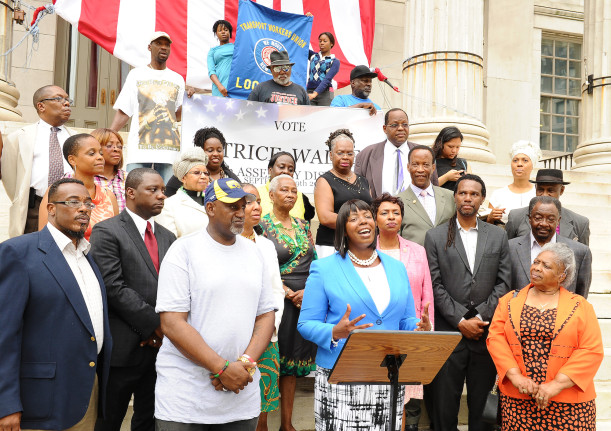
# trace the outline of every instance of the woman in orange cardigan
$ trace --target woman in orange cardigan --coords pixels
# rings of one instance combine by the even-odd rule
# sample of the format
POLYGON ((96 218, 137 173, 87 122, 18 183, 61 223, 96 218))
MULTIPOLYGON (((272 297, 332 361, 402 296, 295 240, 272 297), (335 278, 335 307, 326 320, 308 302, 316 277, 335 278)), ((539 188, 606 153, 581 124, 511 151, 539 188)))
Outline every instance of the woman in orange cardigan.
POLYGON ((490 326, 487 345, 498 372, 501 403, 502 430, 595 430, 596 419, 594 377, 602 361, 604 355, 600 328, 592 306, 581 296, 568 291, 561 286, 570 284, 575 272, 575 262, 573 253, 565 244, 551 243, 544 246, 530 268, 531 283, 516 294, 512 292, 501 298, 490 326))

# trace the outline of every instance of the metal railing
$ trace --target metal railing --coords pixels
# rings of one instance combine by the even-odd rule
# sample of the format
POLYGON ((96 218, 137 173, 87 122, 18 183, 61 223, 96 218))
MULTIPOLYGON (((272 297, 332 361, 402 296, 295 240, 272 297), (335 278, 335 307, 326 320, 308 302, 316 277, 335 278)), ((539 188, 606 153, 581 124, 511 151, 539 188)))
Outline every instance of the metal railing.
POLYGON ((541 161, 546 169, 550 169, 571 170, 573 166, 573 153, 568 153, 560 155, 542 159, 541 161))

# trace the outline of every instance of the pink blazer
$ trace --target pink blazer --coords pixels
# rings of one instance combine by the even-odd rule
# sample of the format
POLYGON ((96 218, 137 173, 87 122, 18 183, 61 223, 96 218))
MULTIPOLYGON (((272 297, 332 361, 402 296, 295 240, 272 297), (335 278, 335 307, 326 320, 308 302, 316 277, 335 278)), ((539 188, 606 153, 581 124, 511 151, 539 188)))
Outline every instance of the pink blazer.
MULTIPOLYGON (((406 268, 415 305, 417 317, 420 319, 422 307, 428 302, 430 303, 429 310, 429 317, 432 325, 434 326, 434 307, 432 285, 429 267, 425 249, 417 243, 407 240, 400 236, 399 236, 400 260, 406 268)), ((379 236, 377 246, 379 250, 379 236)), ((384 252, 384 250, 379 251, 384 252)))

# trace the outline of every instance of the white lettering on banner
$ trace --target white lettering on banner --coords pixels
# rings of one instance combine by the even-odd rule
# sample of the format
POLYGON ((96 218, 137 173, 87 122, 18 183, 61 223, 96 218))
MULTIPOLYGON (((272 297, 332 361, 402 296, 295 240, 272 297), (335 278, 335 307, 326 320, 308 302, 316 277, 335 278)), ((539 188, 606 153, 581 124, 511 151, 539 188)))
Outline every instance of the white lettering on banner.
POLYGON ((227 142, 225 153, 225 161, 232 171, 243 181, 259 185, 264 184, 268 179, 267 164, 272 155, 280 151, 286 151, 294 155, 296 162, 295 180, 301 192, 312 194, 316 179, 331 168, 328 148, 325 143, 331 132, 343 128, 349 129, 355 138, 355 152, 386 139, 382 129, 384 113, 380 112, 374 116, 369 116, 369 111, 364 109, 334 108, 314 106, 270 104, 236 99, 200 95, 196 94, 191 98, 185 98, 183 104, 182 129, 182 151, 192 147, 194 134, 201 128, 214 126, 222 132, 227 142))

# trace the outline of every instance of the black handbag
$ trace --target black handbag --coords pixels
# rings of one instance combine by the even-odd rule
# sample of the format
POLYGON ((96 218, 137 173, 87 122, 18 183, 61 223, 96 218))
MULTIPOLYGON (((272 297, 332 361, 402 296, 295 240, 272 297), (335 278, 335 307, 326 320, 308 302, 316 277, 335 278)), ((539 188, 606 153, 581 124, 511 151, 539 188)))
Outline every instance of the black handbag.
POLYGON ((498 382, 498 374, 496 377, 495 383, 492 389, 488 394, 482 415, 482 421, 491 424, 497 424, 498 410, 499 405, 498 382))

